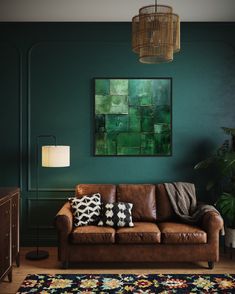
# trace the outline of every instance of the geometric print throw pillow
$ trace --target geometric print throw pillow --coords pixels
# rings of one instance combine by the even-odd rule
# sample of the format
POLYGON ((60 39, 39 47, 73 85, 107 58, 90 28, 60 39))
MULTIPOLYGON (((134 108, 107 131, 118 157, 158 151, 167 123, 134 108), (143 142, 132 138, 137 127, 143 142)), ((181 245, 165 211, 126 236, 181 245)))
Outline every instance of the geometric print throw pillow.
POLYGON ((133 205, 132 203, 116 202, 118 203, 109 203, 105 204, 102 208, 101 214, 101 218, 98 224, 98 226, 102 226, 121 227, 134 227, 134 225, 132 221, 132 214, 131 212, 133 205))
POLYGON ((74 223, 75 227, 87 225, 97 224, 98 220, 99 221, 101 209, 101 195, 98 193, 91 195, 85 195, 81 198, 71 197, 73 198, 68 198, 69 201, 72 208, 74 223))

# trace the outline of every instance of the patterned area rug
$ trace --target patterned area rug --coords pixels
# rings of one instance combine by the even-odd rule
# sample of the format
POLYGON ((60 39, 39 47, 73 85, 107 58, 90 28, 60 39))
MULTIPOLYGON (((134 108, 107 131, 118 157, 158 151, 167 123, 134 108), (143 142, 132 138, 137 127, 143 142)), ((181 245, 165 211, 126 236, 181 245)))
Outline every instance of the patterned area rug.
POLYGON ((235 293, 235 275, 225 274, 227 275, 202 275, 164 274, 144 275, 122 274, 102 274, 98 275, 94 274, 65 274, 49 275, 40 274, 36 275, 28 275, 21 286, 17 293, 38 293, 42 294, 53 293, 61 293, 65 294, 80 293, 89 294, 98 293, 102 294, 111 293, 119 294, 128 293, 154 293, 168 294, 173 293, 235 293))

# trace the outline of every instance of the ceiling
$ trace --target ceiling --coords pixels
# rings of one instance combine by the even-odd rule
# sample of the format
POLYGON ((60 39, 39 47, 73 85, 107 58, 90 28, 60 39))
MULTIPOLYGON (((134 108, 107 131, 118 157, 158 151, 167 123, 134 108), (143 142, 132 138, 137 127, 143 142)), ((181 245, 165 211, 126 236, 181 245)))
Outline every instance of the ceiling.
MULTIPOLYGON (((0 21, 130 21, 133 16, 137 14, 139 8, 146 5, 154 4, 154 0, 71 0, 0 0, 0 21)), ((171 5, 176 13, 180 15, 181 21, 210 21, 235 21, 235 0, 163 0, 157 2, 161 4, 171 5)))

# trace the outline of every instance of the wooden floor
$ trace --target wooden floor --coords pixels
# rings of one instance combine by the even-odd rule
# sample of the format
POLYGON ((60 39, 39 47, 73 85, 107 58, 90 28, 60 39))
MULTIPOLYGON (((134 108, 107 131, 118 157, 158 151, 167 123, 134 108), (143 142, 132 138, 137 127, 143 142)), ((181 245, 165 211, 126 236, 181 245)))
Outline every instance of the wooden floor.
POLYGON ((33 274, 37 273, 44 274, 51 274, 74 273, 78 274, 81 273, 134 273, 138 274, 159 273, 196 273, 200 274, 204 273, 208 274, 217 273, 231 273, 235 274, 235 255, 231 261, 229 254, 221 253, 220 261, 215 264, 215 268, 212 270, 207 269, 207 264, 203 262, 199 263, 174 263, 140 264, 112 264, 107 265, 99 264, 81 265, 65 270, 60 268, 60 264, 57 260, 57 252, 56 248, 42 248, 48 250, 50 255, 47 260, 39 261, 30 261, 25 259, 25 253, 32 250, 32 248, 21 248, 21 264, 19 268, 14 266, 13 273, 13 280, 11 284, 6 280, 0 284, 0 294, 16 293, 19 287, 25 278, 27 274, 33 274))

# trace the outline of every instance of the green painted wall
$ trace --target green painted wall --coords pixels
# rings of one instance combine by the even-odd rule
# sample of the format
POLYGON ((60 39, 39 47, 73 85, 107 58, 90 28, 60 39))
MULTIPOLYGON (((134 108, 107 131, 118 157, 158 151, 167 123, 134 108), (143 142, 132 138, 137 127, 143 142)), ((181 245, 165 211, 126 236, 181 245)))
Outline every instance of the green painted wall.
MULTIPOLYGON (((235 126, 235 77, 234 73, 235 63, 235 23, 183 23, 181 34, 181 50, 172 63, 159 65, 145 65, 138 62, 137 57, 131 50, 131 23, 0 23, 0 98, 0 129, 1 133, 0 154, 0 186, 20 186, 22 191, 22 215, 21 219, 22 229, 21 240, 23 245, 32 244, 35 232, 34 226, 38 223, 41 229, 41 244, 55 244, 55 233, 53 227, 53 220, 55 213, 69 195, 73 194, 72 190, 77 183, 157 183, 167 181, 192 181, 196 183, 200 198, 207 200, 204 188, 205 177, 193 171, 192 166, 214 149, 223 140, 223 133, 219 130, 220 126, 235 126), (173 157, 94 157, 92 153, 93 149, 93 77, 173 77, 173 157), (71 145, 71 167, 58 169, 40 169, 40 199, 38 203, 40 215, 36 214, 35 189, 35 143, 37 134, 56 134, 58 143, 71 145)), ((48 138, 40 142, 45 145, 52 143, 48 138)))

